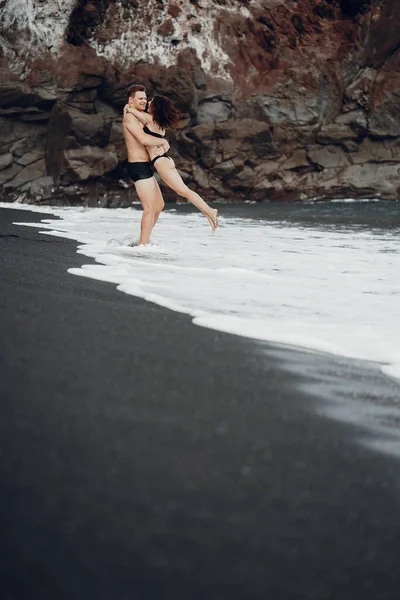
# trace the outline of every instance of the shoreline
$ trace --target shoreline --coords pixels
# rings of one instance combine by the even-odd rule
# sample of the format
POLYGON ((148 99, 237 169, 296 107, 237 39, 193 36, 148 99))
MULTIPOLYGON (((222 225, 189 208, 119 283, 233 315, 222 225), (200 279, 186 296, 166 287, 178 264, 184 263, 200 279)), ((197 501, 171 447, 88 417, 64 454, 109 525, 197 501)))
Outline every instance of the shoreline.
MULTIPOLYGON (((189 317, 117 291, 114 285, 68 274, 66 269, 94 261, 76 253, 75 241, 38 234, 33 228, 11 225, 17 219, 9 209, 0 212, 2 253, 1 327, 3 342, 0 376, 5 391, 0 432, 4 459, 0 468, 4 491, 1 515, 3 568, 8 596, 18 600, 30 589, 31 597, 118 598, 132 597, 253 599, 278 598, 393 599, 400 580, 396 559, 400 546, 397 536, 400 461, 359 445, 357 439, 370 436, 362 425, 335 421, 314 410, 323 409, 324 395, 330 384, 361 395, 376 386, 381 389, 383 377, 346 360, 338 361, 193 326, 189 317)), ((28 221, 44 217, 30 212, 28 221)))
MULTIPOLYGON (((304 355, 311 354, 316 362, 338 363, 342 369, 349 367, 351 372, 353 367, 358 371, 364 372, 363 378, 367 380, 379 378, 381 388, 386 390, 385 395, 386 399, 393 395, 400 400, 399 377, 391 373, 392 365, 378 360, 369 359, 348 355, 332 350, 325 350, 321 347, 309 346, 265 338, 257 335, 253 329, 253 335, 246 332, 245 321, 241 320, 241 324, 237 330, 224 326, 224 321, 219 320, 217 324, 213 323, 214 317, 210 314, 206 319, 202 314, 198 314, 185 307, 177 306, 154 297, 125 290, 116 282, 91 274, 80 268, 73 267, 66 270, 71 275, 113 284, 119 292, 156 305, 164 309, 185 315, 189 318, 192 324, 212 331, 240 338, 269 347, 288 356, 304 355), (394 394, 390 391, 394 387, 394 394)), ((85 266, 98 265, 95 255, 84 250, 91 247, 87 242, 80 242, 70 235, 61 233, 59 237, 71 240, 78 246, 77 253, 86 257, 85 266)), ((366 419, 365 428, 374 435, 387 434, 389 438, 394 433, 390 429, 386 430, 379 424, 379 414, 372 425, 366 419)), ((397 442, 397 431, 395 431, 395 442, 384 449, 385 445, 381 443, 381 449, 394 455, 400 455, 400 436, 397 442)), ((63 217, 54 213, 49 205, 46 212, 39 213, 35 210, 27 210, 28 214, 51 214, 55 220, 63 222, 63 217)), ((197 210, 187 203, 183 203, 183 208, 190 212, 196 214, 197 210)), ((386 402, 396 414, 397 400, 386 402)), ((355 419, 349 419, 347 411, 342 411, 341 420, 347 422, 355 419)), ((368 395, 368 383, 358 393, 368 395)), ((340 414, 340 411, 328 409, 327 413, 340 414)), ((364 415, 358 411, 358 416, 362 424, 364 415)), ((296 371, 297 361, 293 359, 294 369, 296 371)), ((23 205, 19 205, 18 210, 24 211, 23 205)), ((399 415, 394 414, 394 420, 400 417, 400 412, 399 415)), ((328 404, 335 398, 327 398, 328 404)), ((47 224, 43 223, 43 227, 46 232, 47 224)), ((327 369, 323 366, 322 373, 327 369)), ((39 215, 37 220, 41 220, 39 215)))
MULTIPOLYGON (((91 236, 80 235, 75 233, 75 223, 68 218, 68 210, 64 212, 56 207, 49 206, 44 208, 46 213, 62 219, 63 225, 59 234, 51 224, 43 223, 42 230, 50 229, 49 234, 73 239, 80 244, 78 252, 92 259, 95 258, 97 264, 104 265, 91 268, 91 263, 83 268, 71 268, 68 272, 74 275, 86 277, 115 284, 119 290, 177 312, 189 315, 195 325, 253 340, 263 341, 297 351, 308 351, 325 354, 332 357, 356 361, 363 360, 366 368, 370 365, 380 365, 381 371, 388 377, 398 382, 400 381, 400 367, 396 353, 391 347, 392 357, 388 356, 388 347, 379 354, 366 349, 372 347, 366 338, 361 345, 358 341, 355 347, 347 346, 346 339, 332 340, 326 332, 309 335, 307 329, 296 334, 284 327, 282 323, 277 325, 273 322, 264 322, 262 316, 254 321, 248 311, 236 318, 234 309, 233 316, 229 315, 229 304, 227 312, 221 309, 220 314, 198 308, 197 302, 176 302, 167 294, 159 294, 146 290, 146 281, 141 282, 145 286, 130 286, 124 282, 127 278, 115 276, 114 269, 107 269, 107 261, 102 260, 102 255, 109 253, 103 249, 104 239, 98 247, 91 236)), ((371 207, 375 226, 378 215, 381 220, 381 226, 397 229, 400 225, 398 218, 391 213, 386 216, 381 204, 379 208, 371 207)), ((313 215, 307 214, 307 206, 297 210, 290 210, 290 216, 294 215, 293 224, 299 223, 303 226, 314 225, 313 215)), ((169 209, 181 215, 198 213, 197 209, 186 203, 176 209, 169 209)), ((241 212, 238 208, 234 212, 235 216, 249 218, 248 209, 241 212)), ((157 245, 148 245, 149 258, 153 258, 153 252, 159 252, 157 245)), ((264 220, 267 214, 258 206, 256 214, 264 220)), ((272 212, 273 219, 270 225, 276 226, 275 220, 279 213, 279 208, 272 212)), ((280 218, 287 224, 284 217, 287 207, 280 207, 280 218)), ((365 213, 361 217, 357 215, 357 225, 365 224, 365 213)), ((226 217, 228 225, 232 210, 232 206, 230 211, 221 217, 221 221, 226 217)), ((110 247, 110 253, 118 256, 119 248, 110 247)), ((137 249, 147 258, 147 250, 143 247, 137 249)), ((270 275, 279 270, 278 264, 268 274, 270 275)), ((348 216, 355 217, 352 207, 348 216)), ((19 204, 17 210, 24 210, 23 205, 19 204)), ((37 208, 27 210, 37 214, 37 208)), ((91 215, 96 220, 96 210, 91 215)), ((133 251, 128 243, 127 251, 133 251)), ((373 278, 369 285, 374 285, 375 281, 373 278)), ((86 217, 78 217, 79 225, 81 220, 86 217)), ((368 319, 374 319, 373 315, 369 314, 368 319)), ((11 204, 4 207, 13 209, 11 204)), ((85 225, 90 232, 90 224, 85 225)), ((349 337, 346 330, 344 338, 349 337)), ((255 218, 253 209, 251 218, 255 218)), ((125 247, 123 242, 120 248, 125 247)), ((361 301, 360 296, 356 300, 361 301)), ((342 320, 344 315, 339 316, 342 320)))

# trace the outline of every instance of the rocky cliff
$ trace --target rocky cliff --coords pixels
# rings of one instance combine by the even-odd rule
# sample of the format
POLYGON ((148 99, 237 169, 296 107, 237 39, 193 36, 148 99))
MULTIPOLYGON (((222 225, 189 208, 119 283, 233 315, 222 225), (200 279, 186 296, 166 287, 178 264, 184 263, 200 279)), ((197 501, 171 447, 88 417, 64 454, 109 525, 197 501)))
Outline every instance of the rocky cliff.
POLYGON ((86 202, 106 206, 130 202, 133 190, 123 165, 126 158, 121 131, 121 112, 129 85, 135 81, 146 85, 149 95, 155 92, 171 96, 183 114, 179 129, 169 135, 174 157, 184 179, 208 198, 275 200, 338 197, 400 197, 400 2, 396 0, 240 0, 0 0, 0 197, 50 202, 86 202))

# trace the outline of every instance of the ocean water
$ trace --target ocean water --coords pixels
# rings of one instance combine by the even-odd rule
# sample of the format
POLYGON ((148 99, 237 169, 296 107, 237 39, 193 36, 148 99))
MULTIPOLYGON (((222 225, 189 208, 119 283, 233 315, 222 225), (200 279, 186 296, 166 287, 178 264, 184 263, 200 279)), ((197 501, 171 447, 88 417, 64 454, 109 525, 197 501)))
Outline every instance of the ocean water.
POLYGON ((78 252, 95 259, 96 263, 68 270, 72 274, 115 283, 120 291, 190 315, 196 325, 247 337, 375 363, 388 377, 400 378, 400 202, 333 201, 328 203, 300 204, 265 204, 219 205, 219 229, 213 234, 205 218, 189 205, 174 205, 162 213, 153 233, 151 246, 137 247, 141 212, 137 206, 125 209, 35 207, 13 203, 4 206, 50 213, 41 223, 18 223, 38 228, 42 233, 70 238, 79 242, 78 252))

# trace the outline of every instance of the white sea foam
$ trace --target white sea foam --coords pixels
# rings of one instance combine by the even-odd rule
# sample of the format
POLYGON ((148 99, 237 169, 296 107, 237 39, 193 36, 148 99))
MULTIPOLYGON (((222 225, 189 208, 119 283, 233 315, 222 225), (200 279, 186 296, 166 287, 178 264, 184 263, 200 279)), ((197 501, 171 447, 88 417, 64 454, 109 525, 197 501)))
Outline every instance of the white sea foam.
POLYGON ((142 212, 132 209, 49 208, 10 204, 9 207, 43 211, 57 215, 63 220, 46 219, 40 223, 24 223, 38 228, 44 233, 75 239, 80 243, 78 252, 95 259, 97 264, 70 269, 70 273, 116 283, 121 291, 141 297, 169 308, 190 314, 197 325, 252 338, 297 346, 343 356, 381 363, 383 372, 400 379, 400 254, 397 236, 399 232, 337 229, 332 227, 291 225, 223 216, 224 208, 220 209, 220 227, 215 234, 211 234, 207 221, 199 214, 163 213, 155 229, 152 245, 144 248, 130 245, 127 241, 135 242, 142 212))

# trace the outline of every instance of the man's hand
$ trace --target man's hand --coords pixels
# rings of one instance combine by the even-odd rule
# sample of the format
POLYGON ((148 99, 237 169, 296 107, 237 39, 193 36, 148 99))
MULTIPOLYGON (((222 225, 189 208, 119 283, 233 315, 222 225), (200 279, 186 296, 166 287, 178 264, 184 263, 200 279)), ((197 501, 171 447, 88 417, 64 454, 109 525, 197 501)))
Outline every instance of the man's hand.
POLYGON ((156 156, 162 156, 167 153, 170 147, 169 143, 165 140, 164 140, 157 146, 156 151, 156 156))
POLYGON ((161 141, 157 138, 151 135, 144 133, 143 128, 135 116, 131 114, 131 118, 124 120, 124 127, 135 137, 138 142, 144 146, 161 146, 165 147, 166 152, 169 148, 169 144, 165 140, 161 141))

